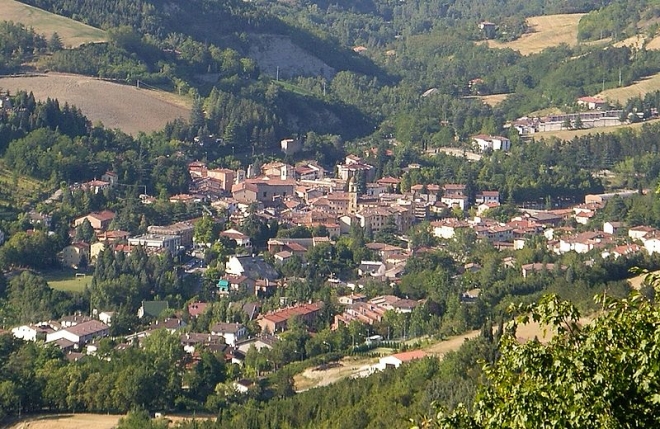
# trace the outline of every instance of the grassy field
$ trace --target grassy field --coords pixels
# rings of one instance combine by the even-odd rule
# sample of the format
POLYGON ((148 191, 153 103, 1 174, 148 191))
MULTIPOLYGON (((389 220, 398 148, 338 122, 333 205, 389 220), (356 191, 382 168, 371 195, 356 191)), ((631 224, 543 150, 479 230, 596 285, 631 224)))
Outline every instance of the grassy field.
POLYGON ((38 195, 43 185, 38 180, 24 176, 14 176, 10 170, 0 160, 0 204, 9 204, 17 206, 21 206, 26 202, 34 200, 38 195))
POLYGON ((497 105, 506 99, 509 94, 494 94, 492 95, 481 96, 477 97, 480 98, 484 103, 493 107, 497 105))
POLYGON ((643 96, 647 93, 660 90, 660 73, 642 79, 639 81, 629 86, 605 90, 597 95, 598 97, 612 101, 617 101, 623 104, 629 99, 636 96, 643 96))
POLYGON ((28 27, 33 27, 36 32, 40 34, 45 34, 48 39, 55 32, 57 32, 65 46, 70 46, 75 47, 87 42, 98 42, 108 40, 105 31, 95 28, 68 18, 64 17, 12 0, 0 0, 0 19, 10 21, 21 23, 28 27))
POLYGON ((101 121, 107 128, 118 128, 127 133, 134 135, 141 131, 147 133, 162 129, 166 123, 180 117, 188 120, 191 101, 168 92, 146 89, 99 80, 87 76, 53 73, 48 74, 30 77, 16 77, 0 78, 0 88, 15 92, 19 90, 32 91, 37 99, 44 100, 49 97, 58 99, 61 105, 67 102, 78 107, 94 123, 101 121))
POLYGON ((86 286, 90 286, 92 279, 93 272, 84 273, 85 277, 76 277, 76 271, 68 269, 64 270, 49 271, 41 274, 46 280, 51 288, 58 290, 73 292, 82 292, 86 286))
POLYGON ((641 128, 644 124, 653 123, 656 121, 649 121, 645 122, 632 124, 623 124, 618 126, 593 128, 576 130, 547 131, 543 132, 535 133, 532 138, 537 139, 555 137, 564 140, 570 140, 574 137, 585 136, 583 135, 602 133, 611 133, 623 128, 629 128, 634 129, 641 128))
POLYGON ((575 45, 578 43, 577 38, 578 24, 583 14, 561 14, 559 15, 552 15, 532 17, 528 18, 527 22, 530 29, 528 33, 525 34, 515 41, 503 43, 491 40, 487 42, 490 48, 510 48, 518 51, 524 55, 541 52, 544 49, 562 44, 575 45))

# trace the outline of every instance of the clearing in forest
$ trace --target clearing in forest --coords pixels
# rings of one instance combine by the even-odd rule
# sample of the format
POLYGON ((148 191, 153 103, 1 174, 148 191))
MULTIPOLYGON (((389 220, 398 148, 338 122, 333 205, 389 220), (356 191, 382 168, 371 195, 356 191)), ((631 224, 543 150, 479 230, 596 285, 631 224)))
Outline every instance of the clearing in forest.
POLYGON ((519 52, 524 55, 527 55, 540 52, 547 48, 557 46, 561 44, 576 45, 578 42, 577 36, 578 32, 578 24, 581 18, 585 14, 558 14, 556 15, 551 15, 531 17, 526 20, 530 30, 519 38, 510 42, 502 42, 491 40, 488 41, 488 46, 492 48, 510 48, 519 52))
POLYGON ((84 43, 91 42, 100 42, 108 40, 105 31, 56 14, 12 0, 0 0, 0 20, 17 22, 34 29, 36 33, 45 35, 47 39, 56 31, 65 46, 76 47, 84 43))
POLYGON ((66 102, 79 108, 93 123, 102 122, 106 128, 114 129, 119 128, 125 133, 135 135, 141 131, 147 133, 163 129, 166 123, 178 118, 189 119, 191 101, 167 92, 134 87, 105 81, 86 76, 52 73, 43 75, 0 78, 0 88, 14 93, 20 90, 32 91, 37 100, 58 99, 61 106, 66 102))
POLYGON ((64 269, 62 270, 54 270, 41 273, 41 274, 46 280, 49 286, 54 289, 63 291, 80 293, 84 291, 85 286, 90 286, 93 275, 93 271, 86 272, 78 271, 71 269, 64 269))
POLYGON ((482 100, 482 102, 492 107, 493 107, 499 104, 506 99, 509 94, 493 94, 489 95, 479 96, 477 97, 482 100))
POLYGON ((0 204, 4 204, 20 206, 24 203, 34 200, 39 194, 43 187, 43 184, 37 180, 29 177, 15 174, 0 161, 0 204))

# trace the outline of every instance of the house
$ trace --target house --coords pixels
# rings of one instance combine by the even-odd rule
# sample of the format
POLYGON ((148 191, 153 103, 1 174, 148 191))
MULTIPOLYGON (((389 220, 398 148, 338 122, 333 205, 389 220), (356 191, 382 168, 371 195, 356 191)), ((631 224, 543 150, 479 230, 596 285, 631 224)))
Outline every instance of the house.
POLYGON ((207 171, 207 177, 214 180, 218 182, 219 189, 225 193, 230 193, 234 184, 236 180, 236 172, 233 170, 225 168, 221 168, 217 169, 211 169, 207 171))
MULTIPOLYGON (((553 272, 557 266, 552 263, 543 264, 545 263, 532 263, 526 264, 521 266, 523 278, 527 278, 527 276, 534 273, 545 272, 553 272)), ((562 271, 568 268, 565 266, 561 266, 560 268, 562 271)))
POLYGON ((560 238, 557 253, 561 254, 573 251, 580 253, 586 253, 594 249, 605 247, 613 242, 613 237, 609 234, 598 231, 592 231, 568 236, 560 238))
POLYGON ((208 303, 202 302, 194 302, 189 304, 187 308, 189 316, 192 318, 196 318, 203 314, 207 309, 209 305, 208 303))
POLYGON ((79 348, 96 338, 101 338, 109 336, 109 327, 103 322, 96 320, 91 320, 47 334, 46 341, 48 343, 61 339, 65 339, 74 343, 74 347, 78 349, 79 348))
POLYGON ((267 279, 271 281, 276 280, 279 276, 276 270, 271 265, 266 262, 262 256, 246 255, 231 255, 226 265, 225 270, 227 274, 237 276, 245 276, 254 280, 261 279, 267 279))
POLYGON ((174 195, 169 198, 169 202, 174 204, 179 203, 187 205, 193 204, 195 202, 195 198, 193 195, 187 194, 176 194, 178 195, 174 195))
POLYGON ((449 218, 438 221, 431 222, 431 226, 433 229, 433 235, 439 238, 450 239, 454 237, 456 230, 461 229, 469 228, 470 226, 468 222, 452 218, 449 218))
POLYGON ((441 198, 441 202, 445 204, 449 207, 457 207, 464 211, 467 207, 469 198, 466 194, 466 186, 461 184, 445 184, 443 187, 443 195, 441 198))
POLYGON ((377 261, 362 261, 358 268, 358 275, 362 277, 363 276, 367 276, 376 277, 380 278, 384 276, 386 271, 386 266, 383 262, 377 261))
POLYGON ((166 319, 162 321, 157 320, 153 321, 150 325, 151 330, 161 329, 165 329, 172 334, 181 329, 185 328, 187 325, 187 323, 181 319, 176 317, 166 318, 166 319))
POLYGON ((323 302, 315 302, 317 303, 303 304, 278 310, 258 316, 257 323, 261 328, 263 332, 275 333, 285 331, 289 321, 295 317, 300 318, 301 321, 308 326, 315 322, 321 311, 324 306, 323 302))
POLYGON ((75 219, 74 224, 76 227, 82 224, 85 220, 89 221, 93 229, 98 230, 106 230, 109 226, 112 221, 115 217, 115 213, 109 210, 105 210, 100 212, 92 212, 85 216, 75 219))
POLYGON ((476 204, 482 204, 497 203, 499 206, 500 200, 500 196, 499 191, 483 191, 478 193, 475 200, 476 204))
POLYGON ((236 349, 246 354, 252 346, 258 351, 262 349, 272 349, 273 346, 278 339, 276 336, 272 335, 258 334, 258 335, 249 339, 242 341, 238 343, 236 349))
POLYGON ((45 323, 38 324, 24 325, 12 328, 11 332, 13 336, 19 339, 26 341, 44 341, 49 333, 56 332, 49 324, 45 323))
POLYGON ((364 302, 366 299, 366 295, 362 294, 358 294, 352 293, 349 295, 341 296, 338 298, 338 302, 343 305, 351 305, 358 302, 364 302))
POLYGON ((481 21, 479 24, 479 28, 484 34, 487 39, 491 39, 495 37, 496 29, 496 24, 488 21, 481 21))
POLYGON ((595 97, 579 97, 577 101, 578 106, 585 108, 589 110, 601 110, 609 108, 609 103, 601 98, 595 97))
POLYGON ((643 240, 646 236, 651 234, 655 232, 655 228, 647 226, 638 226, 628 229, 628 236, 634 240, 643 240))
POLYGON ((615 235, 621 231, 624 226, 624 222, 617 222, 611 221, 613 222, 605 222, 603 225, 603 231, 609 234, 615 235))
POLYGON ((98 316, 100 321, 109 326, 113 325, 112 324, 112 320, 115 314, 115 312, 111 311, 102 311, 104 312, 100 312, 98 316))
POLYGON ((620 257, 627 257, 627 256, 640 253, 644 249, 643 247, 633 243, 614 247, 613 249, 603 251, 600 255, 604 258, 612 257, 613 259, 617 259, 620 257))
POLYGON ((236 343, 247 336, 248 332, 246 327, 241 324, 237 323, 217 323, 210 328, 211 335, 224 337, 225 343, 236 347, 236 343))
POLYGON ((508 138, 500 136, 482 135, 477 135, 472 137, 473 144, 482 152, 488 150, 494 150, 509 151, 511 147, 511 142, 508 138))
POLYGON ((118 183, 119 182, 117 173, 116 173, 112 171, 108 171, 101 176, 101 180, 108 183, 110 187, 115 187, 118 183))
POLYGON ((280 145, 281 151, 286 155, 293 155, 301 150, 302 150, 302 142, 298 139, 294 139, 290 138, 281 140, 280 145))
POLYGON ((656 231, 652 232, 644 236, 642 240, 645 248, 649 255, 652 255, 656 253, 660 253, 660 232, 656 231))
POLYGON ((224 237, 236 242, 237 246, 246 248, 251 246, 251 242, 250 237, 233 228, 224 231, 220 233, 220 237, 224 237))
POLYGON ((146 316, 151 317, 157 317, 165 310, 169 308, 169 305, 167 301, 142 301, 142 304, 137 313, 139 318, 142 318, 146 316))
POLYGON ((200 346, 212 352, 222 352, 228 349, 228 346, 224 343, 222 338, 217 336, 213 336, 207 333, 194 333, 184 333, 179 336, 181 344, 185 352, 191 354, 191 355, 195 353, 200 346))
POLYGON ((397 368, 403 364, 416 360, 422 359, 426 357, 427 353, 421 350, 415 350, 396 354, 380 358, 379 362, 376 366, 376 369, 381 370, 392 368, 397 368))
POLYGON ((165 249, 174 255, 178 254, 182 246, 181 241, 181 236, 177 235, 167 235, 146 234, 134 237, 128 239, 128 244, 132 246, 142 246, 146 248, 157 249, 165 249))
POLYGON ((252 387, 256 385, 253 381, 246 379, 241 379, 236 381, 235 380, 232 384, 232 388, 233 387, 235 391, 241 394, 247 394, 252 387))
POLYGON ((61 263, 65 266, 77 268, 84 259, 85 263, 90 263, 90 245, 87 243, 81 242, 77 242, 65 247, 59 254, 61 263))

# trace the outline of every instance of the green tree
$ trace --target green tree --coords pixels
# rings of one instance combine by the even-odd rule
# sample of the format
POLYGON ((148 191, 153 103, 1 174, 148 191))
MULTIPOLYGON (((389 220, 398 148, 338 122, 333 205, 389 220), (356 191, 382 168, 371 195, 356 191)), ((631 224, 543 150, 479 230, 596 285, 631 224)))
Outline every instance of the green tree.
MULTIPOLYGON (((655 328, 660 316, 660 309, 654 301, 635 291, 627 299, 617 299, 597 295, 596 301, 604 311, 591 322, 583 326, 579 323, 580 315, 574 306, 551 295, 543 298, 538 305, 517 307, 517 311, 522 315, 509 325, 500 342, 500 357, 497 362, 484 366, 487 383, 480 388, 472 412, 461 406, 450 413, 442 412, 434 419, 420 421, 417 427, 460 428, 622 428, 626 427, 653 428, 660 424, 660 380, 656 375, 660 364, 660 339, 655 328), (554 332, 552 339, 547 345, 535 340, 521 343, 516 339, 516 327, 533 319, 554 332)), ((650 281, 658 291, 660 283, 658 276, 650 276, 650 281)))

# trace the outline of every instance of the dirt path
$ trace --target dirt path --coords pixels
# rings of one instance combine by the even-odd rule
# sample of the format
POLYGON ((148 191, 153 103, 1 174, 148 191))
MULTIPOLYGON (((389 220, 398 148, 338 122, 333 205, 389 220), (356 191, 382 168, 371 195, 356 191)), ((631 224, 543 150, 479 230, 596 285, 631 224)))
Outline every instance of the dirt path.
POLYGON ((14 424, 7 429, 110 429, 115 428, 122 416, 118 415, 90 414, 59 414, 57 415, 49 415, 33 417, 14 424))

